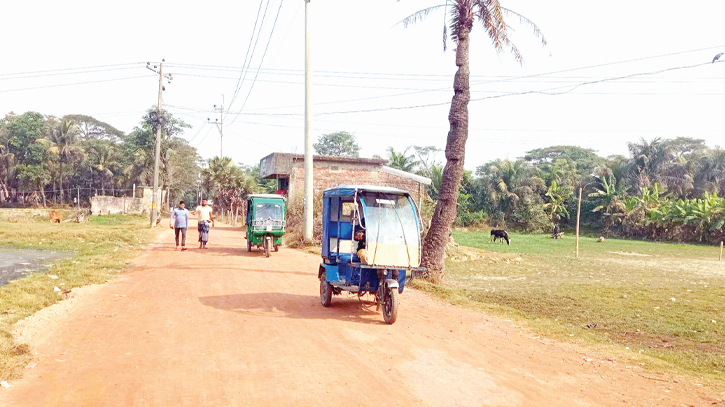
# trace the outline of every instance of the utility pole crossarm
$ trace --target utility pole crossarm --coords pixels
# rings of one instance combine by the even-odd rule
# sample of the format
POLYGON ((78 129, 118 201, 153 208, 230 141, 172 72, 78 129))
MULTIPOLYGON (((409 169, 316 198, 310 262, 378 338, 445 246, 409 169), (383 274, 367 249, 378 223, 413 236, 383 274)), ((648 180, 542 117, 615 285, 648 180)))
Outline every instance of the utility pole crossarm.
POLYGON ((220 118, 212 122, 210 118, 207 118, 208 122, 214 123, 217 127, 220 133, 220 158, 223 158, 223 131, 224 109, 224 95, 222 95, 222 103, 218 109, 216 104, 214 107, 214 112, 219 112, 220 118))

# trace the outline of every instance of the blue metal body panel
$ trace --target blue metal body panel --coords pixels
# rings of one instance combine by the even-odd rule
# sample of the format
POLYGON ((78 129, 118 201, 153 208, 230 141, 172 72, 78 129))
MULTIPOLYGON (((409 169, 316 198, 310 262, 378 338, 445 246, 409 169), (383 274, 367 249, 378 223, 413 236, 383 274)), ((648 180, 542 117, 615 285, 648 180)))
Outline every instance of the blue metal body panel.
POLYGON ((340 281, 339 280, 339 269, 338 265, 335 265, 323 264, 324 269, 325 267, 326 281, 331 283, 340 281))

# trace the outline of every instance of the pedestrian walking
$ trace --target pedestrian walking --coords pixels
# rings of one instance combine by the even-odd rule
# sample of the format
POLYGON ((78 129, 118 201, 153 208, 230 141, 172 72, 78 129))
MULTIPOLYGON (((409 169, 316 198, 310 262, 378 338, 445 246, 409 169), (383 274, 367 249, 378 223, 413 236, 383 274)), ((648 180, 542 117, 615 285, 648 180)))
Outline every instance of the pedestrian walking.
POLYGON ((207 245, 209 233, 210 223, 212 227, 215 225, 212 211, 212 207, 208 203, 207 199, 202 199, 202 203, 199 207, 198 205, 192 215, 198 215, 199 248, 200 249, 207 249, 206 245, 207 245))
POLYGON ((182 200, 177 208, 172 211, 170 219, 170 228, 174 229, 175 233, 176 251, 179 251, 179 236, 181 233, 181 251, 186 251, 185 243, 186 241, 186 235, 189 219, 189 211, 185 207, 185 202, 182 200))

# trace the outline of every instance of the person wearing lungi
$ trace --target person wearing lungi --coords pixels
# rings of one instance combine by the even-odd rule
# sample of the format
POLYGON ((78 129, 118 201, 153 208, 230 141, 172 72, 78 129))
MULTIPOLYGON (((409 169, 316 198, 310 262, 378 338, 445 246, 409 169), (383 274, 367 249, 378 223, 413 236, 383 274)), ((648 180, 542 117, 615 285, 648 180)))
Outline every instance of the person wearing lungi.
POLYGON ((207 249, 206 245, 208 241, 210 224, 211 224, 212 228, 215 225, 212 211, 212 207, 208 203, 207 199, 202 199, 202 203, 199 207, 198 205, 192 215, 198 215, 198 220, 199 244, 199 249, 207 249))

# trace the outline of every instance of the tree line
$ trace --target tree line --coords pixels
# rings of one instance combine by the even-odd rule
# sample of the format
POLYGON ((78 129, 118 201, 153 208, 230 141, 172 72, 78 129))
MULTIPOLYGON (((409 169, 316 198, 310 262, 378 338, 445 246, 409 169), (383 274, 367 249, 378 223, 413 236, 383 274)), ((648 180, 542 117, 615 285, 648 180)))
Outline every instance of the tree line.
MULTIPOLYGON (((725 238, 725 198, 725 150, 719 147, 708 147, 702 139, 680 137, 673 139, 640 140, 626 144, 630 154, 601 157, 594 150, 573 146, 555 146, 528 151, 523 157, 514 160, 496 159, 478 167, 473 171, 465 171, 459 194, 455 226, 489 225, 531 232, 550 231, 557 225, 564 229, 575 227, 578 189, 583 190, 581 227, 607 235, 664 240, 715 242, 725 238)), ((442 163, 420 165, 418 155, 389 149, 390 166, 428 176, 433 180, 429 193, 435 200, 441 181, 442 163)), ((412 151, 418 151, 421 147, 411 147, 412 151)))
MULTIPOLYGON (((716 243, 725 238, 725 154, 721 147, 708 147, 703 139, 680 137, 673 139, 658 138, 627 143, 629 155, 600 156, 594 150, 575 146, 555 146, 531 150, 517 160, 497 159, 477 167, 474 171, 465 170, 457 199, 455 227, 490 226, 535 233, 552 231, 556 225, 561 229, 574 229, 577 209, 577 192, 582 189, 582 228, 606 235, 649 239, 716 243)), ((434 201, 438 201, 443 180, 443 162, 437 159, 441 150, 431 146, 411 146, 400 152, 389 146, 387 153, 388 166, 432 179, 427 192, 434 201)), ((360 150, 353 133, 342 131, 321 136, 315 148, 317 154, 357 157, 360 150)))
POLYGON ((77 114, 60 117, 33 112, 21 114, 8 113, 0 121, 0 202, 22 205, 58 205, 79 204, 85 206, 93 195, 131 196, 134 187, 153 185, 154 147, 157 128, 161 127, 162 138, 159 171, 159 187, 166 192, 171 202, 183 199, 194 205, 199 195, 217 200, 223 206, 244 198, 248 192, 269 191, 273 186, 258 177, 258 168, 234 163, 227 157, 202 160, 197 151, 181 136, 190 126, 166 111, 157 114, 156 108, 152 107, 145 114, 137 126, 127 134, 104 122, 90 116, 77 114))

